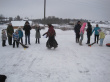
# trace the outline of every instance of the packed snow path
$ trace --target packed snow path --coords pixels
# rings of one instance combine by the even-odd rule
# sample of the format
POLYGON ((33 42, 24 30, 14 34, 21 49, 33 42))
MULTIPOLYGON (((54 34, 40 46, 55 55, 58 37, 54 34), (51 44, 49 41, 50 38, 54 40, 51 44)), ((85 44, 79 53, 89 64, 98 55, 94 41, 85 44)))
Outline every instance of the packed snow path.
MULTIPOLYGON (((49 50, 50 49, 47 49, 45 45, 47 40, 47 38, 42 37, 40 40, 40 44, 35 44, 35 30, 31 30, 31 45, 29 45, 29 48, 25 49, 21 47, 23 46, 19 46, 19 48, 13 48, 7 44, 7 46, 5 47, 0 46, 0 74, 4 74, 8 77, 7 78, 6 82, 110 82, 110 48, 105 46, 105 44, 110 42, 110 35, 106 35, 106 37, 104 41, 104 46, 102 47, 99 46, 99 44, 95 44, 91 47, 88 47, 86 43, 87 40, 86 35, 86 31, 85 33, 83 42, 83 46, 78 45, 80 44, 75 43, 75 36, 74 31, 62 31, 57 29, 56 32, 57 34, 56 39, 58 42, 58 48, 49 50)), ((47 29, 43 30, 41 30, 41 35, 47 31, 47 29)), ((92 43, 94 40, 94 35, 92 35, 91 40, 92 43)), ((24 41, 24 36, 23 38, 23 43, 24 41)), ((2 44, 1 41, 0 44, 2 44)))

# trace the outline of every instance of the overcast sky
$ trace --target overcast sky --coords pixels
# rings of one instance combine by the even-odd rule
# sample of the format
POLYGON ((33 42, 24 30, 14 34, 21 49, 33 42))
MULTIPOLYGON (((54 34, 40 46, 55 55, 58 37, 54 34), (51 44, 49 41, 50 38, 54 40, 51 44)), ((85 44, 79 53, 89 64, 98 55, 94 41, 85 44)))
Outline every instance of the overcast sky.
MULTIPOLYGON (((110 20, 110 0, 46 0, 46 17, 51 16, 53 16, 61 18, 72 18, 70 19, 76 18, 81 19, 79 18, 94 20, 110 20)), ((0 14, 2 14, 7 17, 17 17, 15 16, 20 15, 22 17, 27 17, 35 19, 42 18, 44 17, 44 0, 0 0, 0 14)))

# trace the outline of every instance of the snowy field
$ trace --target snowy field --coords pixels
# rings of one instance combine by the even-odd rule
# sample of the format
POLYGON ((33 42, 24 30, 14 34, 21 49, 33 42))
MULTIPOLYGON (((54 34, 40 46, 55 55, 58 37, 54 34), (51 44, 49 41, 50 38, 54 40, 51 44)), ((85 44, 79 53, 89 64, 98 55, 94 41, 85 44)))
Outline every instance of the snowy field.
MULTIPOLYGON (((3 74, 7 76, 7 78, 6 82, 110 82, 110 47, 106 47, 106 43, 110 43, 110 35, 106 35, 104 42, 104 44, 102 47, 98 44, 94 44, 92 47, 88 47, 87 43, 86 45, 87 39, 86 31, 84 35, 83 46, 81 46, 77 43, 75 41, 75 34, 73 30, 69 31, 64 31, 57 29, 56 28, 56 32, 57 34, 56 39, 58 42, 58 48, 49 50, 49 49, 46 48, 46 44, 47 38, 41 37, 40 42, 40 44, 35 44, 35 31, 33 28, 31 31, 31 44, 28 49, 25 49, 21 46, 18 47, 20 48, 14 48, 6 43, 7 46, 5 47, 0 46, 0 74, 3 74)), ((47 31, 48 29, 46 28, 45 30, 41 30, 41 35, 47 31)), ((94 42, 94 33, 91 38, 91 43, 94 42)), ((0 40, 0 44, 2 45, 1 38, 0 40)), ((24 36, 23 38, 23 43, 24 41, 24 36)), ((1 37, 1 32, 0 34, 1 37)))

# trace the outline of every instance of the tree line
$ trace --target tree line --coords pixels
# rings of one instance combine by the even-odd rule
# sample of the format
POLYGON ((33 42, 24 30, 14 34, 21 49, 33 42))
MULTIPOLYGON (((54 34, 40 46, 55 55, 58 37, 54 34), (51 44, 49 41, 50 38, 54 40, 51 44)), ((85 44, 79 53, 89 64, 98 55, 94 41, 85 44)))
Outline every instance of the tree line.
MULTIPOLYGON (((23 18, 29 20, 30 20, 34 23, 45 24, 67 24, 71 22, 69 21, 86 21, 88 20, 80 19, 66 19, 60 18, 53 16, 50 16, 46 17, 45 21, 44 18, 40 19, 30 19, 27 17, 23 18)), ((22 18, 18 15, 17 16, 13 18, 14 17, 6 17, 1 14, 0 17, 0 23, 5 23, 13 21, 20 21, 24 19, 22 18)))

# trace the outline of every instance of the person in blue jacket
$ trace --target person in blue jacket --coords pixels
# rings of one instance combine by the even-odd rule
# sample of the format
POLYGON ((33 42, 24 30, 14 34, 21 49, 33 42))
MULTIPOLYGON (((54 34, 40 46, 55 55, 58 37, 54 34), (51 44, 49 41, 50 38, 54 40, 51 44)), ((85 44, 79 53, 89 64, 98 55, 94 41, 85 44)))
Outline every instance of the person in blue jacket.
POLYGON ((14 34, 13 32, 12 38, 13 36, 13 48, 15 48, 15 42, 18 49, 19 45, 19 42, 18 44, 19 38, 18 30, 16 30, 14 34))
POLYGON ((100 26, 99 28, 98 23, 94 29, 93 28, 92 34, 95 30, 95 40, 94 38, 95 42, 94 40, 95 44, 97 42, 97 43, 98 45, 99 36, 99 32, 100 26), (97 40, 96 42, 96 37, 97 39, 97 40))
POLYGON ((19 42, 21 40, 22 45, 23 43, 23 38, 22 40, 23 34, 23 32, 20 26, 18 29, 19 38, 19 42))

